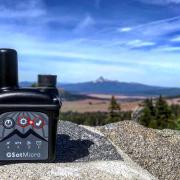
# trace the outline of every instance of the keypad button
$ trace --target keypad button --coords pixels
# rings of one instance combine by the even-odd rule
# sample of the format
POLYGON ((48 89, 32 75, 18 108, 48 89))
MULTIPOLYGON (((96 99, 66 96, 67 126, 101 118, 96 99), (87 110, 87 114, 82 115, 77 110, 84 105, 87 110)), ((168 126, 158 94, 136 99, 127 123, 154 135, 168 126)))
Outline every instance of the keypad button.
POLYGON ((34 127, 38 129, 43 128, 44 124, 44 120, 40 118, 36 118, 35 120, 34 118, 34 127))
POLYGON ((3 120, 3 125, 6 129, 10 129, 14 127, 15 125, 15 124, 14 120, 10 118, 7 118, 3 120))
POLYGON ((22 127, 26 127, 28 125, 29 121, 28 117, 19 117, 18 120, 18 124, 22 127))

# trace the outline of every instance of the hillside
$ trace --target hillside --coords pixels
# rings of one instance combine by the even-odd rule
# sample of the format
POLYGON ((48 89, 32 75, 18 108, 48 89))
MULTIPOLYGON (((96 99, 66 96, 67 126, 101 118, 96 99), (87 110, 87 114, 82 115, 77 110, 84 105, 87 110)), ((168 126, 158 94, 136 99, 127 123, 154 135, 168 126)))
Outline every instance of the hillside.
POLYGON ((136 96, 159 96, 160 94, 166 96, 176 96, 180 94, 180 88, 170 88, 154 86, 146 85, 138 83, 129 83, 125 82, 113 81, 107 80, 101 77, 95 81, 81 83, 61 84, 61 87, 70 92, 76 93, 93 94, 112 94, 117 95, 136 96))
MULTIPOLYGON (((94 81, 93 81, 78 83, 58 83, 58 88, 65 89, 63 90, 68 91, 69 94, 64 94, 68 96, 65 96, 76 100, 77 97, 78 100, 82 99, 86 99, 88 98, 82 96, 76 97, 74 95, 79 94, 95 94, 114 95, 135 96, 157 96, 161 95, 166 96, 179 96, 180 94, 180 88, 174 88, 164 87, 152 86, 139 83, 133 83, 114 81, 105 79, 101 77, 94 81), (75 97, 69 97, 72 96, 72 95, 75 97)), ((21 87, 29 87, 34 83, 32 82, 25 81, 20 83, 21 87)))
POLYGON ((98 99, 100 98, 92 97, 87 95, 79 94, 71 93, 62 89, 59 89, 59 93, 62 99, 66 101, 77 101, 87 99, 92 100, 90 99, 94 100, 92 99, 98 99))

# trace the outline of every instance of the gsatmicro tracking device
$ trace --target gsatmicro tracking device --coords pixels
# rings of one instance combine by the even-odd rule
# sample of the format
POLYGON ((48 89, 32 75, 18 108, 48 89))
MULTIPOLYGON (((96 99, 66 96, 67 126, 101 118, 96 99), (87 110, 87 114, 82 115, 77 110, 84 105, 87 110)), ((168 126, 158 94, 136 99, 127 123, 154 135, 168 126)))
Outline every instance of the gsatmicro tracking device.
POLYGON ((0 49, 0 161, 25 161, 29 162, 33 161, 47 161, 47 162, 55 160, 55 150, 56 140, 57 124, 59 115, 59 111, 61 107, 61 103, 56 85, 57 76, 53 75, 39 75, 37 86, 39 87, 33 88, 19 88, 18 81, 18 69, 17 52, 12 49, 0 49))

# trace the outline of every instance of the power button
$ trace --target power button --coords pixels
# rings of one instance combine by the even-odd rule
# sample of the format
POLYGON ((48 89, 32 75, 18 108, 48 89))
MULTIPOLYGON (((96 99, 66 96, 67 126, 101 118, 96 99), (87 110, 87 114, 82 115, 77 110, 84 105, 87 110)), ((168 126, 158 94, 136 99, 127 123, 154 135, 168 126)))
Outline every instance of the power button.
POLYGON ((10 118, 7 118, 3 120, 3 125, 6 129, 10 129, 14 127, 15 125, 15 124, 14 120, 10 118))

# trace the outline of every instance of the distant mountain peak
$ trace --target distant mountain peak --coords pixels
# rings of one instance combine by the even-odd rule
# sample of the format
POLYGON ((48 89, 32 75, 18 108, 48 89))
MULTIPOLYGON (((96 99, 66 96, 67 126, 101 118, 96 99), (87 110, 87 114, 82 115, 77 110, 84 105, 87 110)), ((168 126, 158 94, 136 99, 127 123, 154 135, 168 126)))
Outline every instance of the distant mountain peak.
POLYGON ((95 82, 98 82, 96 83, 101 82, 105 82, 107 80, 102 76, 101 75, 98 79, 97 78, 95 82))
POLYGON ((102 76, 95 81, 90 81, 82 83, 66 84, 61 84, 61 87, 70 92, 76 93, 87 94, 105 94, 116 95, 135 96, 151 96, 149 97, 155 96, 159 96, 160 94, 164 96, 172 96, 179 95, 180 93, 180 88, 170 88, 154 86, 146 85, 138 83, 121 82, 117 81, 110 80, 106 79, 102 76))
POLYGON ((102 76, 101 76, 93 82, 97 83, 110 82, 114 82, 114 81, 107 79, 106 79, 102 76))

